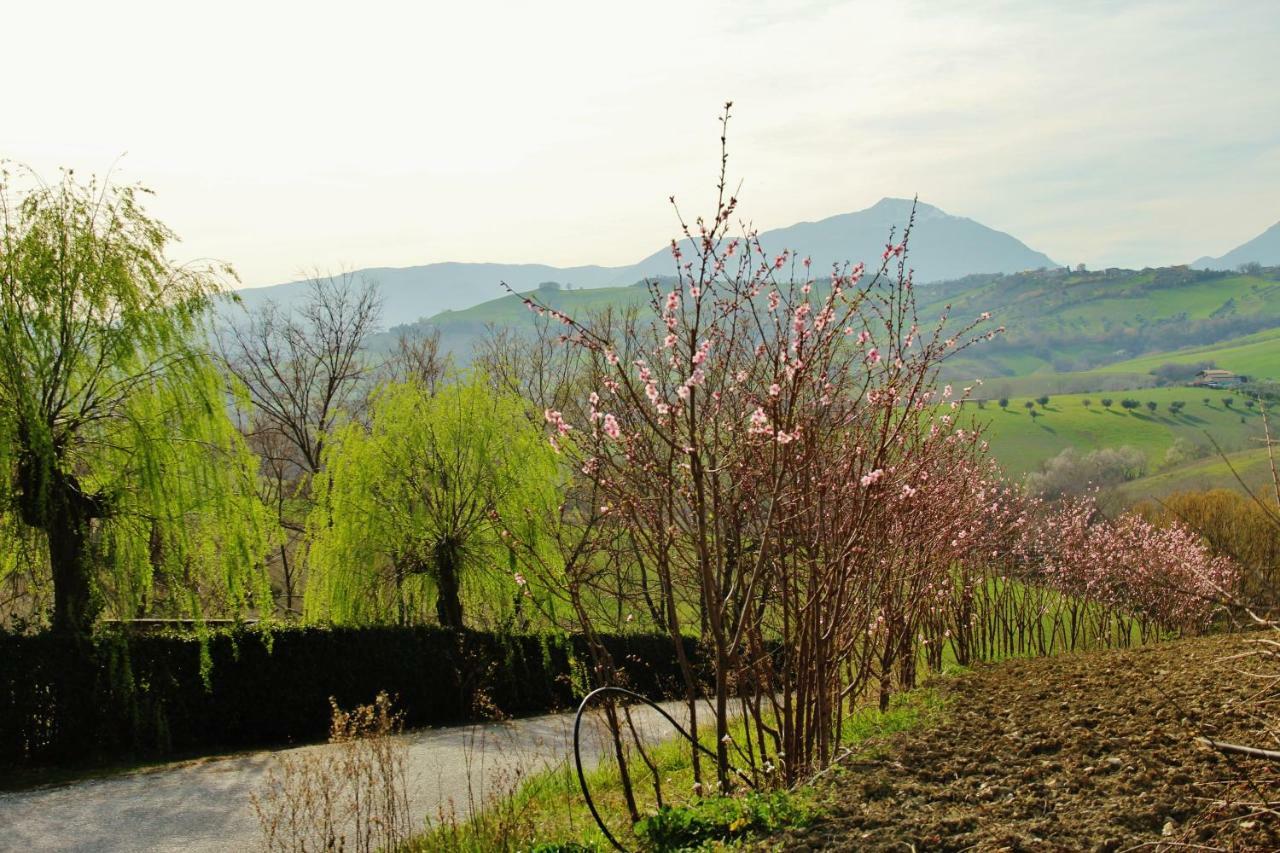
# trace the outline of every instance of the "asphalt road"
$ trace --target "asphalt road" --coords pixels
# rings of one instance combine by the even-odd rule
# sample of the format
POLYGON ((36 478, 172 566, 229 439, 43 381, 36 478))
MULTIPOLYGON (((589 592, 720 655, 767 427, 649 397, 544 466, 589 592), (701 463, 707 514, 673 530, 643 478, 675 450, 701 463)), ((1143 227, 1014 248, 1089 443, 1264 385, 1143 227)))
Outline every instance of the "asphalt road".
MULTIPOLYGON (((277 755, 330 748, 319 745, 163 766, 112 777, 0 795, 0 850, 9 851, 243 851, 261 848, 261 831, 249 801, 277 755)), ((528 774, 571 760, 573 714, 560 714, 498 723, 419 731, 400 736, 408 744, 408 775, 412 813, 433 822, 441 813, 463 815, 486 797, 506 789, 517 774, 528 774)), ((667 739, 674 734, 666 720, 643 706, 632 713, 645 740, 667 739)), ((584 751, 595 761, 605 748, 598 734, 584 738, 584 751)), ((684 725, 686 711, 671 702, 665 708, 684 725)))

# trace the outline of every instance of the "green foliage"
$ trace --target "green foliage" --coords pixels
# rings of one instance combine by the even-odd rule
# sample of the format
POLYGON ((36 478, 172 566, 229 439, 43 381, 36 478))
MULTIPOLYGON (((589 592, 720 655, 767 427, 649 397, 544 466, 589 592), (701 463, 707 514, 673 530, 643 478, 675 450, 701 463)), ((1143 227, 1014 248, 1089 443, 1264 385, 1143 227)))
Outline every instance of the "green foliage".
MULTIPOLYGON (((139 188, 77 184, 68 173, 60 183, 17 191, 6 174, 0 177, 0 222, 4 249, 0 253, 0 538, 7 547, 16 537, 31 544, 25 569, 33 575, 52 575, 55 628, 85 634, 102 604, 117 616, 132 616, 153 607, 156 589, 167 592, 166 612, 197 616, 208 611, 239 612, 258 601, 271 601, 261 560, 275 533, 253 490, 257 465, 227 415, 224 382, 206 351, 209 308, 221 288, 219 270, 173 266, 164 253, 174 234, 142 210, 139 188)), ((16 570, 11 560, 0 572, 16 570)))
POLYGON ((791 792, 780 791, 767 794, 752 793, 742 797, 724 797, 708 799, 691 806, 662 808, 636 825, 635 832, 654 851, 697 850, 709 842, 737 840, 806 825, 813 818, 813 808, 791 792))
POLYGON ((341 624, 420 623, 429 618, 428 604, 434 601, 436 620, 453 627, 461 626, 461 585, 471 587, 471 601, 487 600, 493 608, 517 607, 522 589, 514 577, 519 568, 503 539, 503 525, 534 524, 538 514, 528 511, 554 501, 559 478, 556 456, 526 403, 517 397, 494 392, 479 374, 446 385, 434 394, 415 382, 385 385, 375 396, 368 424, 352 423, 334 435, 325 454, 325 474, 317 483, 315 508, 308 521, 310 572, 304 608, 308 620, 341 624))

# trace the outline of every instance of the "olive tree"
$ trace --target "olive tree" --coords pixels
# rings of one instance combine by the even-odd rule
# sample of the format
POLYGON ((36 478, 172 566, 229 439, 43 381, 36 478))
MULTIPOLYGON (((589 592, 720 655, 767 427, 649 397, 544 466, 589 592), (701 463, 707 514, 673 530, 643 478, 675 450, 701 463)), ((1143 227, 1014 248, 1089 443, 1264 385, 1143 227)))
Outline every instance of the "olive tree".
POLYGON ((37 543, 30 552, 52 579, 52 628, 66 634, 86 636, 105 602, 122 618, 146 611, 161 590, 181 613, 197 616, 211 600, 238 612, 266 589, 260 563, 274 533, 254 493, 255 464, 228 416, 224 382, 207 351, 209 310, 230 269, 174 266, 165 255, 174 234, 142 209, 140 188, 77 182, 69 172, 52 186, 33 179, 17 187, 6 172, 0 179, 0 511, 8 526, 37 543))
POLYGON ((534 517, 529 508, 546 506, 557 489, 557 460, 528 404, 518 396, 493 391, 484 375, 477 374, 441 386, 434 395, 421 381, 386 384, 374 395, 366 423, 351 423, 334 433, 325 452, 323 472, 316 480, 315 506, 308 520, 309 572, 304 608, 308 620, 351 624, 423 622, 434 601, 434 617, 441 625, 456 629, 463 627, 464 586, 489 587, 484 599, 499 604, 517 592, 523 579, 511 548, 504 542, 504 528, 534 517))

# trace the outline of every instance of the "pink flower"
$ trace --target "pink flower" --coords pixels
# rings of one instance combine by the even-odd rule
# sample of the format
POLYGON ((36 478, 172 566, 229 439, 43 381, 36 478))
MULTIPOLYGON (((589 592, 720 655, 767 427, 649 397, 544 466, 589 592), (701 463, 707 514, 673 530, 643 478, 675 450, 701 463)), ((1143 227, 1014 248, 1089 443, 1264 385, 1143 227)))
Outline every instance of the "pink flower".
POLYGON ((866 360, 873 364, 880 362, 880 354, 877 348, 872 347, 867 353, 866 360))
POLYGON ((621 430, 616 417, 611 413, 604 415, 603 424, 604 433, 611 439, 616 440, 621 436, 621 430))
POLYGON ((757 407, 752 414, 750 418, 750 426, 748 430, 749 434, 759 435, 764 434, 772 434, 773 431, 768 416, 765 412, 762 407, 757 407))
POLYGON ((774 383, 770 385, 768 391, 769 395, 775 397, 779 396, 781 391, 781 387, 778 383, 774 383))

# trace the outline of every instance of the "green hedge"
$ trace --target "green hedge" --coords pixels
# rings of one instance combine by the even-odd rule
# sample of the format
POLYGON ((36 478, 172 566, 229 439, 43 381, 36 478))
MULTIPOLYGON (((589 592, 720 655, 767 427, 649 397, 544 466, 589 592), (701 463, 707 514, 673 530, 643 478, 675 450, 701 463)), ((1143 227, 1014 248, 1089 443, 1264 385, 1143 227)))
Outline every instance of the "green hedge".
MULTIPOLYGON (((267 633, 250 629, 215 634, 203 644, 191 636, 105 635, 85 644, 49 635, 24 636, 0 634, 0 765, 78 763, 206 752, 323 740, 328 732, 330 696, 344 707, 370 702, 380 690, 393 694, 410 727, 453 724, 502 716, 528 715, 571 708, 586 686, 586 648, 579 638, 387 627, 354 629, 288 629, 267 633), (68 695, 65 684, 80 685, 68 695)), ((662 635, 624 635, 603 640, 631 687, 649 696, 676 696, 682 683, 672 641, 662 635)), ((697 660, 697 645, 688 640, 687 652, 697 660)))

